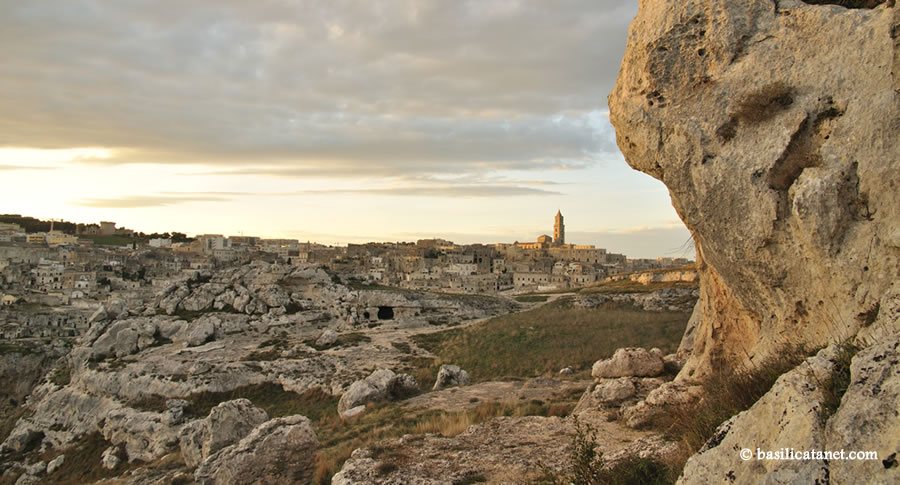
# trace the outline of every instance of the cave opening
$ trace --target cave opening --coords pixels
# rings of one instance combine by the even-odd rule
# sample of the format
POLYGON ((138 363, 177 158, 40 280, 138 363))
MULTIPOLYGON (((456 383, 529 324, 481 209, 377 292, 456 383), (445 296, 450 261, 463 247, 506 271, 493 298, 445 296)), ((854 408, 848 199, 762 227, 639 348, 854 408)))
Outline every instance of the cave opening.
POLYGON ((378 306, 377 318, 380 320, 392 320, 394 317, 394 311, 393 307, 387 306, 378 306))

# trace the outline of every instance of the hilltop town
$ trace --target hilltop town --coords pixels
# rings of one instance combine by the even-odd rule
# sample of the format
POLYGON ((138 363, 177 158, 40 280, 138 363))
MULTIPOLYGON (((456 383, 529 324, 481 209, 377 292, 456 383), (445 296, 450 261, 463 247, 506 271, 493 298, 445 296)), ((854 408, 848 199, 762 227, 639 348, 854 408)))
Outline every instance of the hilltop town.
MULTIPOLYGON (((613 276, 641 271, 686 267, 691 261, 681 258, 633 259, 592 246, 566 243, 564 217, 559 211, 555 216, 553 236, 541 235, 533 242, 459 245, 442 239, 419 240, 414 243, 376 243, 329 246, 298 240, 204 234, 191 238, 183 234, 142 234, 107 221, 96 224, 79 224, 46 222, 14 215, 0 216, 0 225, 0 301, 7 310, 1 323, 4 338, 74 336, 87 328, 87 318, 100 304, 114 297, 130 301, 142 301, 173 282, 196 276, 199 272, 239 265, 258 260, 297 266, 311 264, 323 267, 336 279, 354 287, 383 286, 407 289, 472 294, 515 294, 586 287, 613 276), (25 326, 7 314, 15 308, 29 308, 25 326)), ((687 278, 693 277, 689 268, 687 278)))

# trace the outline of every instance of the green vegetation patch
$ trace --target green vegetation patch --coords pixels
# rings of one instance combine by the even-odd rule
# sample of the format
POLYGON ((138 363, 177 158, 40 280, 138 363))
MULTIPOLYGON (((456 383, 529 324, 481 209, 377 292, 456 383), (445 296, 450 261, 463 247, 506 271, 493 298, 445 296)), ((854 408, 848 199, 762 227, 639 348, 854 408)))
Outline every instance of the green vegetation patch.
POLYGON ((521 295, 514 298, 517 302, 524 303, 541 303, 545 302, 549 299, 549 295, 521 295))
POLYGON ((14 354, 27 355, 36 353, 35 348, 31 345, 23 342, 5 341, 0 341, 0 354, 14 354))
MULTIPOLYGON (((207 416, 212 408, 223 402, 241 398, 245 398, 264 410, 273 418, 298 414, 303 415, 315 421, 327 416, 336 416, 337 398, 318 388, 310 389, 301 394, 284 390, 281 385, 274 383, 264 383, 255 385, 245 386, 224 392, 212 392, 206 391, 193 394, 185 398, 190 404, 185 410, 185 414, 193 418, 202 418, 207 416)), ((162 412, 166 409, 165 403, 169 398, 153 395, 128 403, 133 408, 146 411, 162 412)))
POLYGON ((134 243, 139 243, 143 240, 129 236, 121 236, 117 235, 101 236, 83 235, 85 236, 79 236, 80 238, 92 240, 95 245, 112 246, 128 246, 134 243))
POLYGON ((464 329, 455 329, 412 337, 419 346, 435 354, 442 362, 456 364, 467 370, 475 381, 485 381, 511 377, 529 377, 555 372, 564 367, 587 368, 597 360, 609 357, 619 347, 658 347, 667 352, 674 351, 678 345, 690 316, 688 312, 647 312, 629 305, 609 304, 596 308, 585 308, 573 305, 570 299, 564 299, 524 312, 500 316, 464 329))

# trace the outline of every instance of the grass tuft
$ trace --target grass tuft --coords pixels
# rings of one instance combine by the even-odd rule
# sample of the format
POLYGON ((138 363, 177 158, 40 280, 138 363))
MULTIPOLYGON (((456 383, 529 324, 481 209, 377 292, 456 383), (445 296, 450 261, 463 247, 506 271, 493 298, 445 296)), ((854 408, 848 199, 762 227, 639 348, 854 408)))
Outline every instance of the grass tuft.
POLYGON ((821 417, 823 422, 832 416, 837 410, 845 393, 851 384, 851 362, 860 349, 849 340, 837 346, 837 355, 828 381, 824 383, 824 397, 821 417))

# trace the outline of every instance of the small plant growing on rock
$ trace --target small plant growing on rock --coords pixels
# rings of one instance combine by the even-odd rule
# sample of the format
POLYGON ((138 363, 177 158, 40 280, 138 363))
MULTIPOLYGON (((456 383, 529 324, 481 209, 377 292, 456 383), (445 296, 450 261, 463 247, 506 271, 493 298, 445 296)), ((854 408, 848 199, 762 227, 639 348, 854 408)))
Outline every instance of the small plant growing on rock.
POLYGON ((833 364, 831 375, 827 382, 824 383, 824 393, 822 415, 823 421, 826 420, 836 412, 844 395, 849 387, 851 382, 851 361, 860 349, 850 341, 846 341, 838 346, 836 358, 833 364))
POLYGON ((582 423, 575 417, 576 436, 574 436, 567 469, 562 475, 544 466, 544 476, 539 482, 557 485, 659 485, 673 483, 675 478, 666 464, 654 459, 634 456, 625 458, 612 464, 606 463, 601 452, 596 451, 597 443, 596 432, 592 426, 582 423))

